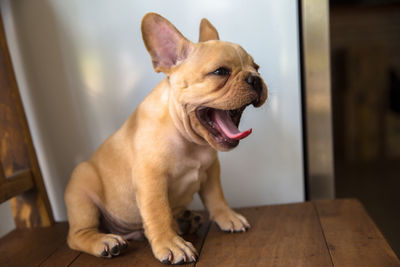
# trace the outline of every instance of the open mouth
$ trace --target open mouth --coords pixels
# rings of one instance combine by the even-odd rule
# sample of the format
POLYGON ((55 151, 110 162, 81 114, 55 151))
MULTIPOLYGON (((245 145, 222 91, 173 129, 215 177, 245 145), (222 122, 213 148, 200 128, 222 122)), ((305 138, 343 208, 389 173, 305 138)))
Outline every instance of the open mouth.
POLYGON ((247 105, 242 106, 244 107, 232 110, 224 110, 216 109, 208 107, 201 107, 196 110, 196 115, 200 122, 209 132, 214 139, 219 143, 229 147, 233 147, 237 146, 240 140, 246 137, 252 133, 252 128, 245 131, 240 131, 238 128, 241 116, 243 112, 247 105))

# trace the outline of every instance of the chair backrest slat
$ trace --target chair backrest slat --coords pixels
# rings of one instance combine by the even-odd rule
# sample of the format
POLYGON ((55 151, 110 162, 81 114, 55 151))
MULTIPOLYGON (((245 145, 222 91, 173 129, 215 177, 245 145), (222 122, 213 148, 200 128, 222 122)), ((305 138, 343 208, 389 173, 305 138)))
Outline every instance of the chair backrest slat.
POLYGON ((52 212, 38 163, 18 88, 8 48, 2 19, 0 14, 0 203, 10 199, 11 206, 16 226, 18 228, 38 226, 47 226, 54 223, 52 212))
MULTIPOLYGON (((0 161, 0 185, 4 182, 6 181, 5 175, 3 169, 3 167, 0 161)), ((0 203, 4 202, 0 200, 0 203)), ((0 152, 1 150, 1 145, 0 147, 0 152)))
POLYGON ((34 188, 34 184, 33 180, 32 171, 30 170, 22 170, 24 171, 19 171, 13 174, 12 176, 5 179, 1 182, 0 183, 0 202, 3 202, 10 199, 11 198, 23 193, 33 188, 34 188))

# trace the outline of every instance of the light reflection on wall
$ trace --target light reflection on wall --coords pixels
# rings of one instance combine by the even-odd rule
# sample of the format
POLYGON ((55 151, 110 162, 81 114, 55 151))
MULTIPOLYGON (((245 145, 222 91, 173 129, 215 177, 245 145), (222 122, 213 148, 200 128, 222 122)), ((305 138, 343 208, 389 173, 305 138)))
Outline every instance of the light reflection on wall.
POLYGON ((100 94, 104 89, 104 84, 102 80, 104 77, 104 73, 103 66, 101 63, 100 58, 95 52, 88 49, 85 50, 81 51, 81 53, 78 57, 80 68, 80 72, 82 76, 81 78, 83 82, 87 89, 88 94, 92 96, 96 96, 100 94))

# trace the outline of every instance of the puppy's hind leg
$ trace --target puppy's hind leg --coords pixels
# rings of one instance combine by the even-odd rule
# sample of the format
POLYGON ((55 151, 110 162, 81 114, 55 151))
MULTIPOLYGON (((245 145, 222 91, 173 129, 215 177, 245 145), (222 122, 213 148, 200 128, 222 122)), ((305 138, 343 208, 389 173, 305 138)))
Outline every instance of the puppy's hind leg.
POLYGON ((101 191, 101 184, 98 175, 95 170, 90 164, 85 162, 77 166, 72 175, 70 182, 67 187, 65 194, 65 200, 67 208, 69 227, 70 225, 67 241, 70 248, 88 253, 100 257, 110 257, 119 255, 120 251, 127 247, 127 242, 119 235, 99 233, 100 212, 93 200, 93 196, 97 196, 101 191))
POLYGON ((177 224, 178 229, 177 231, 180 235, 191 234, 195 233, 202 225, 204 221, 203 217, 200 213, 189 210, 183 210, 174 216, 177 224))

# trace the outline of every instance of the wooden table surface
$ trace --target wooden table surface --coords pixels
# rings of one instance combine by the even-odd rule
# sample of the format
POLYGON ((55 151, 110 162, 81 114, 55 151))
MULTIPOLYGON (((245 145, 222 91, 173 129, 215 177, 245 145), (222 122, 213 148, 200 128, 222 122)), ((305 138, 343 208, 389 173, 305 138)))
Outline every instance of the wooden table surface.
MULTIPOLYGON (((399 260, 390 247, 359 201, 351 198, 341 200, 328 200, 295 204, 278 205, 238 209, 238 211, 247 217, 252 226, 248 232, 231 234, 220 231, 214 223, 207 223, 194 235, 184 237, 193 242, 200 253, 199 261, 195 264, 186 264, 193 266, 363 266, 400 266, 399 260)), ((139 242, 130 242, 129 247, 122 255, 111 259, 96 258, 87 254, 74 251, 68 248, 65 241, 68 226, 67 223, 59 223, 52 227, 30 230, 15 230, 0 240, 0 266, 165 266, 154 259, 147 241, 139 242)))

